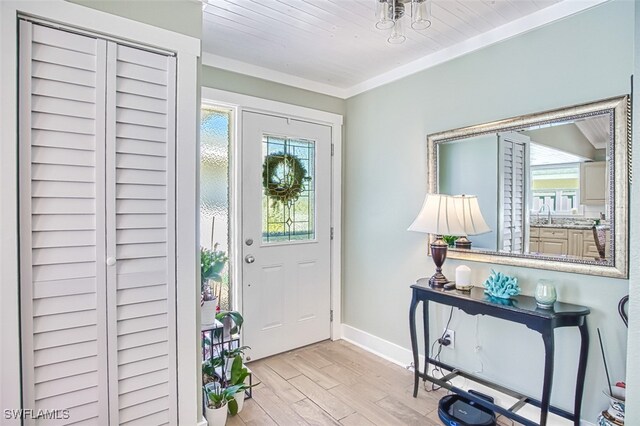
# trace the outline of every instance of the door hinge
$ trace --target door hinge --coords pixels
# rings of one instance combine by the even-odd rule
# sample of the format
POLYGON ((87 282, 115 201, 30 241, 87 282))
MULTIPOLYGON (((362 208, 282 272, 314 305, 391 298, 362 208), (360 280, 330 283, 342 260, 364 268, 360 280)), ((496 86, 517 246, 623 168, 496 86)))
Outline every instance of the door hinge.
POLYGON ((331 156, 334 156, 335 149, 335 145, 333 144, 331 144, 331 156))
POLYGON ((334 238, 334 229, 332 226, 330 229, 330 239, 333 240, 334 238))
POLYGON ((333 310, 330 310, 330 322, 333 322, 333 310))

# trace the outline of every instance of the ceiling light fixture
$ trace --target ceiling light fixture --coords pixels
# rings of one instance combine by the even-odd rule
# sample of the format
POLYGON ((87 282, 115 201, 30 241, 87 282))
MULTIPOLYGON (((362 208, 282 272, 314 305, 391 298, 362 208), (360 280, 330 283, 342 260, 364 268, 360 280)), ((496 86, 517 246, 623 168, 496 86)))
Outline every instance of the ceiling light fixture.
POLYGON ((406 5, 410 3, 411 28, 418 31, 426 29, 431 26, 431 22, 429 18, 431 14, 430 11, 431 0, 376 0, 376 15, 377 21, 375 25, 377 29, 384 30, 392 30, 387 41, 392 44, 398 44, 402 43, 406 40, 403 27, 403 18, 405 14, 406 5))

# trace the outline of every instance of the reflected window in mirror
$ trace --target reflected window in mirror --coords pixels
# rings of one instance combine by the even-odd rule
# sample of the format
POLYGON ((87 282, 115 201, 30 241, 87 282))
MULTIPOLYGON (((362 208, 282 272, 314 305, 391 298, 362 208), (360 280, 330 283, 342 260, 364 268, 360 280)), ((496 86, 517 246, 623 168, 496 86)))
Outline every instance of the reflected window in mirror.
POLYGON ((530 213, 538 215, 538 221, 540 215, 546 208, 554 215, 573 215, 582 214, 583 210, 579 203, 579 192, 580 168, 578 163, 572 164, 564 164, 537 166, 531 165, 531 209, 530 213))

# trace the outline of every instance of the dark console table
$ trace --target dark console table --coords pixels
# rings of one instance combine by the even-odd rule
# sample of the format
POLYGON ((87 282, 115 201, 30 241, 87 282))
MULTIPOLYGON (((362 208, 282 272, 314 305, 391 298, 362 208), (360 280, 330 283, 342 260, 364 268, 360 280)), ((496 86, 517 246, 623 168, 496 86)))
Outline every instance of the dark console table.
POLYGON ((507 300, 492 298, 484 294, 484 288, 474 287, 470 293, 429 287, 427 279, 420 279, 416 284, 411 286, 413 294, 409 313, 410 333, 415 371, 414 378, 414 397, 416 397, 420 378, 430 381, 509 418, 528 426, 546 425, 548 414, 550 412, 573 421, 575 426, 579 426, 588 351, 589 339, 586 317, 590 312, 588 307, 556 302, 553 309, 538 309, 534 297, 518 296, 507 300), (541 334, 545 349, 544 372, 542 395, 540 400, 529 397, 431 358, 429 353, 426 354, 424 372, 420 371, 416 330, 416 309, 419 303, 423 301, 423 319, 425 348, 430 348, 429 335, 429 301, 458 308, 470 315, 486 315, 525 325, 541 334), (578 327, 581 338, 573 413, 550 405, 550 399, 554 366, 554 329, 560 327, 578 327), (449 384, 449 380, 457 376, 461 376, 516 398, 517 402, 511 408, 504 408, 449 384), (516 412, 528 403, 541 409, 540 422, 536 423, 520 415, 516 412), (436 378, 428 374, 428 363, 452 372, 441 378, 436 378))

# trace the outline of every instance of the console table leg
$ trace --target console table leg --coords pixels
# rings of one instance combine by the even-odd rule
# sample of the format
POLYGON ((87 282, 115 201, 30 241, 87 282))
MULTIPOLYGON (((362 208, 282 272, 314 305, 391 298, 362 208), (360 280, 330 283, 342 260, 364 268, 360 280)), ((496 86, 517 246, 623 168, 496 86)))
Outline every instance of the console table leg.
POLYGON ((581 410, 587 361, 589 341, 589 337, 586 318, 584 318, 583 324, 579 326, 579 329, 581 337, 581 342, 578 367, 574 409, 574 425, 579 426, 580 424, 581 410))
POLYGON ((542 335, 545 349, 545 360, 543 384, 541 403, 540 426, 546 426, 550 403, 550 397, 552 385, 554 365, 554 328, 550 328, 542 331, 542 335))
POLYGON ((428 372, 429 364, 428 360, 430 355, 429 350, 430 352, 429 327, 429 300, 425 300, 423 303, 423 328, 424 334, 425 356, 424 375, 426 376, 428 372))
POLYGON ((409 317, 410 335, 413 358, 414 372, 414 383, 413 398, 417 397, 418 388, 419 382, 419 365, 418 348, 416 328, 415 314, 418 301, 415 294, 415 290, 414 290, 409 312, 409 317))

